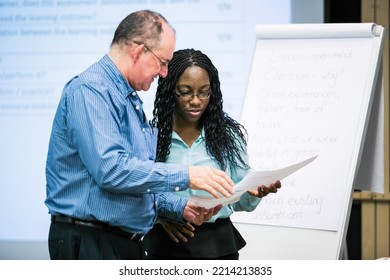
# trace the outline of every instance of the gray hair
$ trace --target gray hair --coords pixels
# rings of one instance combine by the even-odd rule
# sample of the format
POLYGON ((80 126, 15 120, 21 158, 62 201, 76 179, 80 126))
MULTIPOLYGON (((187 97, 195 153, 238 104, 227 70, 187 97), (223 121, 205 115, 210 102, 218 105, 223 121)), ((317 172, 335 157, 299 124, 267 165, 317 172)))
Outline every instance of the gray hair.
POLYGON ((142 10, 130 14, 121 21, 116 30, 112 41, 111 46, 115 44, 128 44, 134 41, 140 42, 152 48, 157 46, 160 41, 162 32, 163 32, 162 25, 163 22, 167 23, 170 27, 174 30, 169 24, 167 20, 159 13, 153 11, 147 10, 142 10))

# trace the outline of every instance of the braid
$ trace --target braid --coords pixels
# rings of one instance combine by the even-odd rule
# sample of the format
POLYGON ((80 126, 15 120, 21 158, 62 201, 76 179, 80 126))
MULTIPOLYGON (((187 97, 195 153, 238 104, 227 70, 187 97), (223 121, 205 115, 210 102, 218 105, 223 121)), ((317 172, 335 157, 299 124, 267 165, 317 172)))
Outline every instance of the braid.
POLYGON ((175 107, 175 97, 174 93, 176 84, 183 72, 189 67, 195 65, 205 69, 208 73, 212 92, 207 109, 204 112, 200 120, 200 126, 204 128, 205 134, 206 147, 208 154, 218 162, 224 171, 229 163, 234 166, 239 164, 243 167, 248 167, 241 155, 242 150, 246 148, 240 145, 246 145, 246 131, 243 126, 228 116, 223 110, 223 101, 218 72, 208 57, 200 51, 192 49, 183 49, 175 52, 172 59, 169 64, 169 71, 166 78, 159 78, 151 125, 158 128, 158 137, 156 161, 165 161, 169 153, 169 149, 171 145, 171 140, 173 124, 173 118, 175 107), (241 141, 236 141, 237 136, 241 141))
POLYGON ((179 52, 176 51, 172 59, 169 63, 169 72, 167 78, 159 78, 158 83, 153 112, 153 118, 150 125, 154 128, 158 127, 158 137, 156 161, 165 162, 169 154, 169 150, 171 145, 171 141, 173 126, 173 119, 175 107, 175 97, 174 93, 176 84, 182 73, 190 66, 183 55, 179 52))

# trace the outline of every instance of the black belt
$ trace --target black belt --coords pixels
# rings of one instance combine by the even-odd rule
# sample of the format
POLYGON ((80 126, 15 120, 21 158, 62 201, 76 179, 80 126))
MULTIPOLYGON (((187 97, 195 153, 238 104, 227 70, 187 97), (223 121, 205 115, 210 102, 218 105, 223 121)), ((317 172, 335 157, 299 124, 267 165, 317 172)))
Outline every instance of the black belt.
POLYGON ((88 227, 100 230, 107 232, 124 237, 128 238, 132 241, 136 242, 140 242, 143 239, 144 235, 128 232, 124 230, 119 227, 114 227, 102 222, 96 221, 89 221, 77 219, 67 216, 59 214, 60 215, 52 215, 51 218, 51 222, 54 223, 65 223, 75 225, 77 226, 88 227))

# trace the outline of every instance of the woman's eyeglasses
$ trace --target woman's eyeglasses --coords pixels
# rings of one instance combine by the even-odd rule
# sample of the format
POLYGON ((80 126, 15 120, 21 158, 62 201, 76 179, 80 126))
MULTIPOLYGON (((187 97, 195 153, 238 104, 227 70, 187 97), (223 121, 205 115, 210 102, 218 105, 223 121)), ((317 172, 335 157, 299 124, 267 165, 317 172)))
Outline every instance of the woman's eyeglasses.
POLYGON ((192 92, 185 92, 175 91, 175 95, 180 98, 186 101, 190 101, 191 100, 195 97, 196 97, 201 100, 203 100, 209 98, 211 94, 211 91, 209 90, 207 91, 202 91, 197 94, 193 94, 192 92))

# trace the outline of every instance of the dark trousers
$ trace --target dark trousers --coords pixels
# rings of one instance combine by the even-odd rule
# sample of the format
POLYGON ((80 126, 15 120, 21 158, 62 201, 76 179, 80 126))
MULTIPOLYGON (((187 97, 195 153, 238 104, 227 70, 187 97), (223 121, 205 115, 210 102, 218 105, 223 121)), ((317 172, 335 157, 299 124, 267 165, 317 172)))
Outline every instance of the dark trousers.
POLYGON ((136 242, 122 236, 116 235, 112 233, 103 231, 98 229, 71 224, 63 223, 51 223, 49 234, 48 242, 50 257, 53 260, 133 260, 142 259, 143 254, 142 251, 141 242, 136 242))

